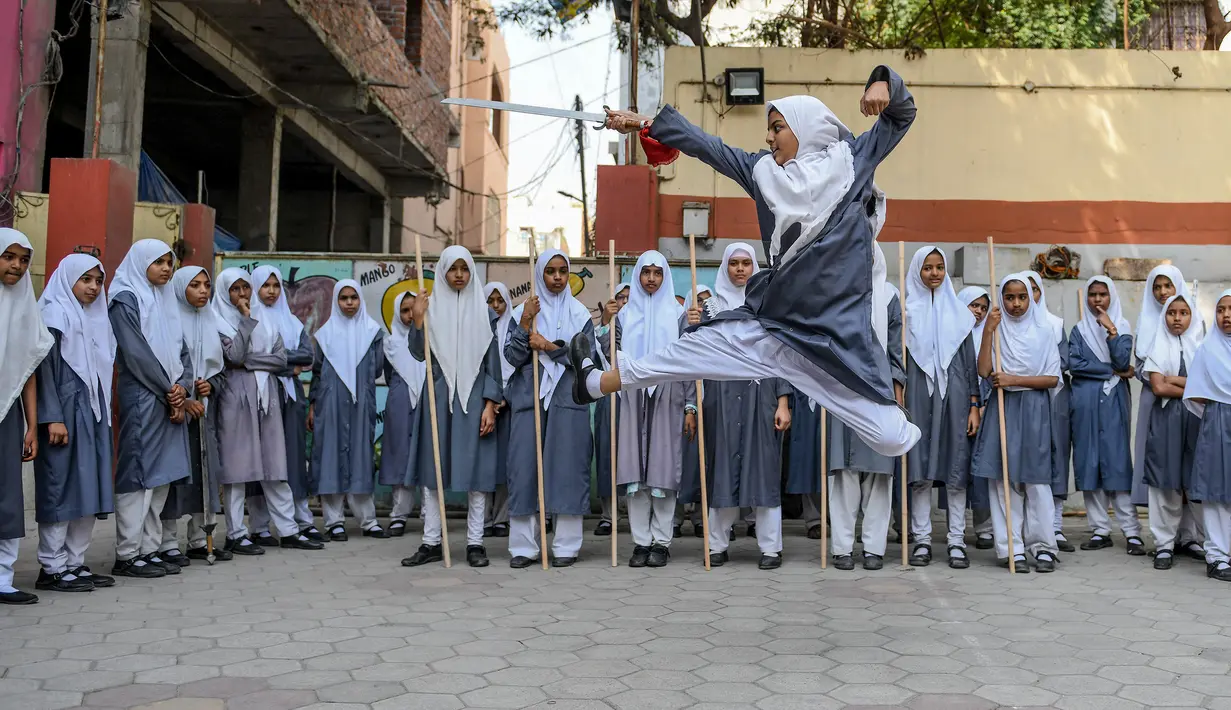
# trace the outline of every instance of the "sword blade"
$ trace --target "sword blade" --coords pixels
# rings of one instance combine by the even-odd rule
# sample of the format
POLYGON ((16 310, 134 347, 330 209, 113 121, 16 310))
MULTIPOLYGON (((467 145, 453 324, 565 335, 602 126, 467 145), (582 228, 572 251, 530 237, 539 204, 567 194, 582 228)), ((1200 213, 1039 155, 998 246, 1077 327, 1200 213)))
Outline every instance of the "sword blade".
POLYGON ((606 115, 602 113, 591 113, 537 106, 517 104, 499 101, 463 98, 447 98, 442 100, 443 104, 496 110, 536 115, 573 120, 580 120, 602 124, 606 123, 606 115))

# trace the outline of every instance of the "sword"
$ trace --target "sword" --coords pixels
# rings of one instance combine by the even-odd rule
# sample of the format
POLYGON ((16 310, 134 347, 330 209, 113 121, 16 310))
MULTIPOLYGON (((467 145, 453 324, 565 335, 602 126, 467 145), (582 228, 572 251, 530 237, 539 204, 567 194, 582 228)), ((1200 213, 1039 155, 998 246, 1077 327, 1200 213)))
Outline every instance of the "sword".
POLYGON ((512 112, 596 123, 601 124, 594 129, 600 130, 606 126, 607 116, 603 113, 591 113, 562 109, 510 103, 506 102, 464 98, 447 98, 442 100, 442 104, 512 112))

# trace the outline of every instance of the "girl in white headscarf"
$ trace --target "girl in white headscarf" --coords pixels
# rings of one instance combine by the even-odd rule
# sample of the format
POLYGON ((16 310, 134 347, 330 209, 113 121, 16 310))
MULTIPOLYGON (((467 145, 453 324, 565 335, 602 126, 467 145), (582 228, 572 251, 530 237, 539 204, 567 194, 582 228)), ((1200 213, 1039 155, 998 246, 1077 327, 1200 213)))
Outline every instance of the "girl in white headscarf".
MULTIPOLYGON (((989 498, 986 479, 974 477, 968 492, 967 500, 972 513, 977 549, 991 549, 994 545, 989 498)), ((976 354, 980 350, 987 315, 990 310, 990 296, 987 290, 979 286, 966 286, 958 292, 958 299, 964 303, 975 317, 977 323, 971 333, 976 354)), ((980 377, 979 382, 981 424, 984 417, 984 412, 990 386, 980 377)), ((1067 350, 1061 355, 1067 359, 1067 350)))
POLYGON ((945 254, 939 247, 924 246, 913 255, 906 277, 906 344, 908 353, 905 405, 924 435, 908 458, 908 479, 911 484, 911 533, 915 539, 910 561, 913 566, 927 566, 932 560, 931 536, 932 487, 945 485, 948 504, 947 544, 950 567, 957 569, 970 567, 964 543, 967 490, 970 484, 970 438, 980 426, 980 398, 973 337, 975 317, 954 291, 945 254))
POLYGON ((389 333, 384 340, 384 371, 388 392, 383 420, 383 432, 381 438, 381 464, 377 482, 392 488, 393 508, 390 517, 389 534, 394 537, 404 536, 414 497, 414 491, 420 475, 418 448, 424 444, 419 434, 420 419, 425 413, 423 392, 426 374, 425 364, 412 357, 408 343, 415 297, 414 292, 402 292, 395 297, 392 317, 388 325, 389 333))
MULTIPOLYGON (((425 361, 424 321, 429 330, 443 486, 448 490, 468 495, 467 532, 467 563, 473 567, 486 567, 489 563, 483 543, 486 495, 496 490, 498 442, 495 432, 498 405, 505 400, 497 338, 493 331, 497 315, 487 307, 484 285, 468 249, 455 245, 443 250, 436 265, 431 295, 419 293, 413 310, 415 323, 408 336, 411 353, 419 361, 425 361)), ((423 491, 424 534, 420 550, 402 561, 403 566, 416 566, 444 559, 438 496, 432 455, 430 417, 421 417, 419 481, 423 491)))
POLYGON ((13 568, 18 556, 20 539, 25 536, 22 463, 34 460, 39 452, 38 424, 39 420, 37 383, 34 374, 43 359, 55 345, 55 340, 43 322, 33 291, 33 284, 28 272, 33 255, 33 247, 25 235, 14 229, 0 227, 0 361, 3 365, 0 369, 0 604, 34 604, 39 597, 13 588, 13 568))
MULTIPOLYGON (((611 508, 612 501, 611 468, 611 428, 610 424, 611 410, 610 403, 602 399, 594 408, 594 437, 597 489, 600 505, 600 519, 594 530, 596 536, 611 536, 613 516, 611 508)), ((611 297, 600 306, 600 323, 595 332, 597 336, 608 332, 612 320, 616 318, 620 310, 627 304, 631 287, 630 282, 620 282, 612 289, 611 297)), ((609 366, 609 351, 601 348, 597 359, 605 366, 609 366)), ((695 517, 696 525, 700 526, 700 511, 698 506, 695 517)))
MULTIPOLYGON (((485 537, 509 537, 509 495, 507 483, 507 466, 511 412, 505 400, 497 406, 496 434, 498 447, 496 490, 487 496, 485 504, 485 537)), ((488 306, 497 316, 495 327, 498 354, 500 358, 502 385, 507 386, 516 369, 505 357, 504 349, 508 338, 510 324, 513 320, 513 303, 507 286, 501 282, 488 282, 484 291, 488 306)))
POLYGON ((1231 468, 1228 464, 1231 459, 1231 288, 1221 294, 1216 304, 1214 325, 1191 361, 1184 389, 1184 406, 1201 418, 1188 493, 1190 498, 1202 501, 1202 512, 1207 536, 1205 548, 1208 577, 1221 581, 1231 581, 1231 468))
POLYGON ((366 537, 387 538, 389 534, 377 523, 373 494, 375 483, 374 445, 377 413, 376 380, 384 370, 384 328, 369 315, 360 285, 352 279, 344 279, 335 284, 332 294, 330 317, 314 334, 320 355, 315 361, 309 395, 310 404, 308 426, 313 433, 311 467, 316 473, 326 531, 330 540, 339 542, 349 540, 345 527, 344 504, 348 503, 366 537))
POLYGON ((991 397, 987 409, 987 423, 977 434, 971 465, 973 475, 989 480, 996 555, 1007 568, 1011 536, 1006 523, 1003 467, 1007 465, 1012 513, 1011 549, 1017 574, 1030 572, 1025 552, 1033 553, 1038 572, 1053 572, 1058 560, 1053 528, 1054 503, 1051 491, 1051 411, 1054 393, 1064 386, 1052 329, 1042 308, 1033 301, 1028 275, 1011 273, 999 285, 1001 308, 991 309, 979 355, 979 373, 995 388, 1003 389, 1007 463, 1001 459, 1000 427, 990 424, 999 420, 999 397, 991 397), (1000 343, 1000 363, 996 362, 993 351, 998 330, 1000 343))
POLYGON ((1141 528, 1131 498, 1133 468, 1129 438, 1130 394, 1128 379, 1133 376, 1133 337, 1129 324, 1122 316, 1120 300, 1113 282, 1103 275, 1088 279, 1082 319, 1070 333, 1071 425, 1076 488, 1084 494, 1091 539, 1080 546, 1084 551, 1111 547, 1111 522, 1107 514, 1109 502, 1113 506, 1130 555, 1145 555, 1144 543, 1140 537, 1141 528))
POLYGON ((179 318, 179 307, 170 283, 174 269, 174 257, 168 244, 153 239, 135 242, 118 268, 110 287, 109 317, 117 343, 119 438, 115 484, 116 560, 112 575, 148 578, 180 573, 178 565, 157 555, 162 542, 161 526, 150 526, 149 534, 142 534, 146 519, 160 517, 172 483, 191 476, 191 464, 184 406, 193 383, 192 369, 179 318))

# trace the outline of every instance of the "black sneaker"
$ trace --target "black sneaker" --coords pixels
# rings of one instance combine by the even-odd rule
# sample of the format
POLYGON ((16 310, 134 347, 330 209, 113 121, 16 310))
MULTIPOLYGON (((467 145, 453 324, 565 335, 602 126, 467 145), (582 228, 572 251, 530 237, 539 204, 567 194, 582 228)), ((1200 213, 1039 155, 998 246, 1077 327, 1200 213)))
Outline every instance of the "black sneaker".
POLYGON ((629 567, 637 568, 646 567, 650 556, 651 548, 639 545, 635 547, 629 562, 629 567))
POLYGON ((1048 551, 1041 551, 1035 555, 1036 563, 1036 571, 1039 573, 1052 573, 1056 570, 1057 557, 1048 551))
POLYGON ((312 541, 319 542, 327 542, 325 535, 318 530, 315 526, 309 526, 300 530, 300 534, 312 541))
POLYGON ((225 544, 224 549, 236 555, 249 556, 257 556, 266 554, 264 549, 247 538, 243 538, 236 540, 228 538, 225 544))
POLYGON ((927 544, 917 544, 909 559, 910 566, 921 567, 929 566, 932 559, 932 553, 931 546, 927 544))
POLYGON ((49 574, 44 570, 40 570, 35 587, 39 590, 67 592, 88 592, 94 590, 94 585, 91 581, 77 577, 70 580, 64 578, 72 575, 70 571, 54 574, 49 574))
MULTIPOLYGON (((192 559, 206 561, 208 562, 208 549, 203 545, 202 547, 189 547, 185 556, 192 559)), ((215 561, 231 561, 233 558, 233 553, 223 547, 216 547, 213 549, 215 561)))
POLYGON ((263 547, 278 547, 278 540, 270 532, 266 531, 258 534, 254 534, 249 536, 250 541, 263 547))
POLYGON ((573 399, 577 405, 587 405, 598 400, 590 395, 586 382, 590 373, 599 369, 596 364, 597 356, 592 350, 590 343, 591 338, 580 332, 573 336, 568 345, 568 357, 575 376, 573 391, 573 399), (588 366, 582 364, 588 360, 592 363, 588 366))
POLYGON ((1064 552, 1075 552, 1076 550, 1075 546, 1069 541, 1067 539, 1062 532, 1057 530, 1055 533, 1055 537, 1057 549, 1064 552))
POLYGON ((177 575, 181 573, 180 567, 173 563, 162 560, 158 553, 152 553, 144 557, 145 561, 149 564, 162 567, 167 575, 177 575))
POLYGON ((849 571, 854 569, 855 565, 853 555, 847 554, 845 555, 836 555, 833 559, 833 568, 844 571, 849 571))
POLYGON ((18 590, 12 592, 0 593, 0 604, 11 605, 28 605, 37 603, 39 599, 36 595, 18 590))
POLYGON ((413 567, 435 562, 443 561, 443 550, 442 545, 432 545, 422 544, 416 552, 411 557, 405 558, 401 561, 401 565, 405 567, 413 567))
POLYGON ((329 529, 329 537, 330 541, 339 542, 343 542, 348 541, 349 537, 343 525, 335 525, 329 529))
POLYGON ((1138 536, 1131 536, 1126 539, 1126 553, 1131 556, 1144 556, 1147 554, 1144 546, 1144 541, 1138 536))
POLYGON ((324 549, 324 544, 309 539, 305 536, 301 534, 282 537, 280 541, 280 547, 289 549, 312 550, 320 550, 324 549))
POLYGON ((166 571, 160 566, 151 565, 139 556, 128 560, 116 560, 111 571, 112 575, 119 576, 146 579, 160 578, 166 576, 166 571))
POLYGON ((383 529, 378 526, 363 531, 362 533, 364 537, 368 537, 380 539, 388 539, 391 535, 383 529))
POLYGON ((759 570, 771 570, 780 568, 782 564, 782 558, 781 554, 776 555, 762 554, 758 566, 759 570))
POLYGON ((510 567, 514 569, 523 569, 540 564, 540 558, 533 558, 522 556, 515 556, 510 561, 510 567))
POLYGON ((1103 549, 1112 547, 1113 543, 1109 536, 1105 536, 1098 534, 1093 534, 1088 541, 1080 546, 1082 551, 1090 551, 1103 549))
POLYGON ((468 545, 466 554, 467 562, 470 567, 481 568, 489 566, 489 561, 484 547, 480 545, 468 545))
POLYGON ((657 568, 665 567, 670 559, 670 555, 669 548, 663 545, 656 544, 651 547, 649 556, 646 564, 648 567, 657 568))
POLYGON ((1174 554, 1172 550, 1162 550, 1157 552, 1154 558, 1153 565, 1155 570, 1163 571, 1172 569, 1174 562, 1174 554))
POLYGON ((115 579, 109 576, 92 573, 89 567, 85 566, 81 566, 70 571, 75 577, 86 579, 94 584, 94 588, 105 588, 115 586, 115 579))
POLYGON ((182 568, 191 565, 191 560, 177 548, 165 551, 160 551, 157 555, 165 562, 170 563, 182 568))
MULTIPOLYGON (((400 537, 404 536, 406 527, 405 521, 399 520, 395 520, 390 522, 388 533, 390 537, 400 537)), ((484 535, 488 536, 487 530, 485 529, 484 535)))
POLYGON ((729 559, 727 551, 716 553, 710 553, 709 560, 711 568, 723 566, 729 559))
POLYGON ((880 555, 869 553, 865 553, 863 559, 863 570, 876 571, 883 569, 883 557, 880 555))
POLYGON ((949 556, 949 567, 953 569, 966 569, 970 567, 970 562, 964 547, 957 545, 951 545, 947 548, 949 556))

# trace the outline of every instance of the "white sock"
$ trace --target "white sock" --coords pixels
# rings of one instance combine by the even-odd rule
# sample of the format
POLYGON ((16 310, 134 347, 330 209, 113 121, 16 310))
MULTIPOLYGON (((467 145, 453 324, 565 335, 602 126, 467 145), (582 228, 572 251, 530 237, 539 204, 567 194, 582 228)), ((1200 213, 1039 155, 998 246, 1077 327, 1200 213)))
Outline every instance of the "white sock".
POLYGON ((586 384, 587 390, 591 397, 598 399, 604 397, 601 387, 601 372, 597 370, 591 370, 586 377, 586 384))

